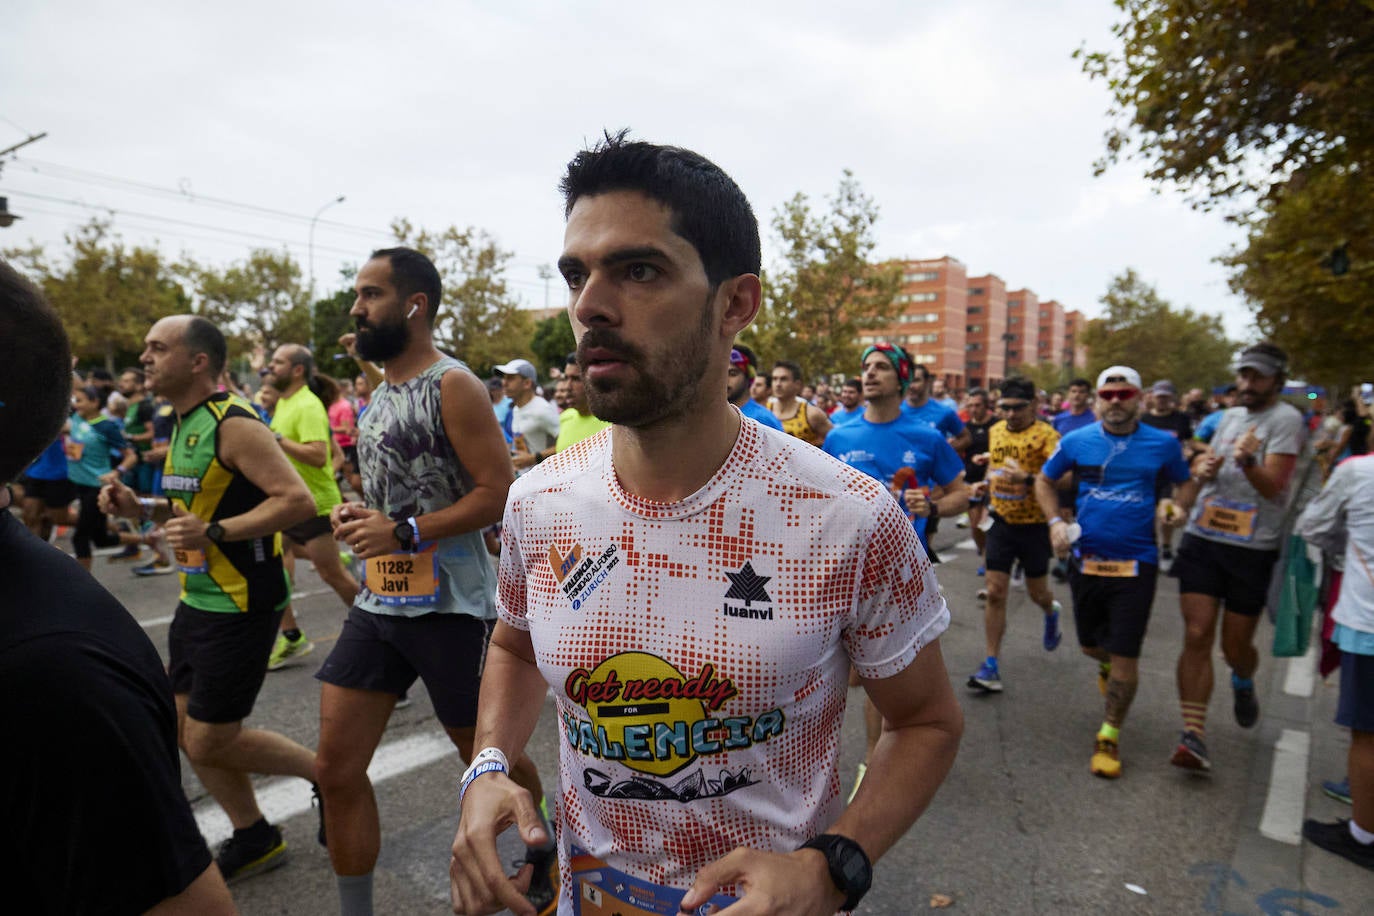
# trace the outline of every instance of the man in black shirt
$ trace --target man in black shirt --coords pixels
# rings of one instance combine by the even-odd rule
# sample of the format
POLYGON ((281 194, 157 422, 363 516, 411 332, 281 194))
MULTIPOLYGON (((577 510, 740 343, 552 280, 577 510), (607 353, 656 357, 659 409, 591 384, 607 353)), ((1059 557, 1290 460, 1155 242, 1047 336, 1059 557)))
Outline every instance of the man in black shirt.
MULTIPOLYGON (((30 534, 8 511, 9 489, 0 486, 0 648, 0 730, 7 738, 0 762, 0 875, 5 911, 30 914, 108 913, 233 914, 234 906, 181 789, 173 697, 158 654, 142 630, 116 600, 70 559, 30 534)), ((0 260, 0 484, 13 479, 56 435, 66 415, 70 388, 68 344, 62 326, 36 289, 0 260)))
MULTIPOLYGON (((1154 383, 1149 392, 1149 409, 1140 415, 1140 422, 1173 434, 1182 445, 1185 457, 1191 461, 1195 450, 1192 423, 1187 414, 1177 409, 1177 391, 1172 381, 1161 380, 1154 383)), ((1171 561, 1174 555, 1172 545, 1175 529, 1157 518, 1156 525, 1156 536, 1161 547, 1160 557, 1161 561, 1171 561)), ((1172 495, 1173 484, 1162 484, 1156 499, 1163 499, 1172 495)))

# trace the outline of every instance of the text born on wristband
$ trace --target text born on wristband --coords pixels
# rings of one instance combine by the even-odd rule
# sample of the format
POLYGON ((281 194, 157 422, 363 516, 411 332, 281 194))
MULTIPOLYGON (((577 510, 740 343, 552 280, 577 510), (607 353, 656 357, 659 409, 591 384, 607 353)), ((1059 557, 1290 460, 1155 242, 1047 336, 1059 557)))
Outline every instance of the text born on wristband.
POLYGON ((502 762, 493 759, 475 765, 465 773, 460 788, 460 804, 468 788, 475 779, 487 773, 494 772, 508 773, 507 767, 502 762))

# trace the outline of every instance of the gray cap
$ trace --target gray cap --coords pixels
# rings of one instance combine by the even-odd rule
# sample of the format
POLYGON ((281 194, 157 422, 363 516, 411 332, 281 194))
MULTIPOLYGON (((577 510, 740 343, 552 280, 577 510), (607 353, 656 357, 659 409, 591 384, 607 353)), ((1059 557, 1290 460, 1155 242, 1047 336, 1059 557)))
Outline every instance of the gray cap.
POLYGON ((1242 353, 1234 368, 1237 373, 1246 368, 1252 369, 1267 377, 1272 377, 1276 375, 1286 373, 1287 368, 1285 360, 1267 352, 1253 348, 1249 348, 1242 353))
POLYGON ((533 364, 524 359, 515 359, 507 363, 494 367, 494 371, 503 375, 520 375, 532 381, 537 381, 537 372, 533 364))
POLYGON ((1157 396, 1162 395, 1173 397, 1177 397, 1177 390, 1171 381, 1165 380, 1161 380, 1154 383, 1150 389, 1150 393, 1157 396))

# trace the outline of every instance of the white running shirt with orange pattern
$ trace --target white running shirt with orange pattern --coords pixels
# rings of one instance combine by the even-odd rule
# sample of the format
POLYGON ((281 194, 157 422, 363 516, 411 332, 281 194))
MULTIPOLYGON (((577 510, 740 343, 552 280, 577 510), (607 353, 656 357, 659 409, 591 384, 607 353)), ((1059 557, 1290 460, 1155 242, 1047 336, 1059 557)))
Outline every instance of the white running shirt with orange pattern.
POLYGON ((653 503, 622 489, 612 466, 610 429, 579 443, 515 482, 507 504, 498 596, 498 613, 507 624, 530 631, 539 668, 555 694, 560 734, 559 848, 564 880, 560 912, 572 913, 568 850, 573 843, 621 871, 656 884, 686 889, 700 868, 740 846, 786 853, 831 825, 843 807, 837 768, 850 662, 869 679, 895 676, 948 627, 949 615, 933 571, 908 519, 885 487, 809 445, 746 419, 729 458, 709 483, 680 503, 653 503))

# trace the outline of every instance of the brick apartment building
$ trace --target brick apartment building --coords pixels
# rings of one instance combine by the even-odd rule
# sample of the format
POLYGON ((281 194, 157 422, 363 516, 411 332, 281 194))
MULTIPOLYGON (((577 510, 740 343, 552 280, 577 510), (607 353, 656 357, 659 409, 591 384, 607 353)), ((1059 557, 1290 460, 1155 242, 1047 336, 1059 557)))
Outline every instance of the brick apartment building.
POLYGON ((1065 311, 1062 305, 1053 299, 1040 303, 1039 310, 1038 348, 1035 363, 1049 363, 1057 366, 1064 364, 1065 338, 1065 311))
POLYGON ((936 377, 943 377, 950 388, 993 385, 1023 365, 1049 364, 1070 368, 1085 364, 1083 350, 1078 338, 1085 320, 1080 312, 1067 310, 1056 300, 1043 301, 1030 289, 1007 290, 1005 281, 993 273, 968 278, 966 265, 952 256, 935 259, 902 261, 903 284, 897 298, 900 317, 889 326, 860 335, 862 345, 885 339, 903 346, 936 377))
POLYGON ((1005 353, 1003 336, 1007 326, 1007 295, 1005 282, 993 273, 968 279, 965 368, 966 383, 970 387, 987 385, 990 379, 1002 379, 1005 374, 1005 353))

